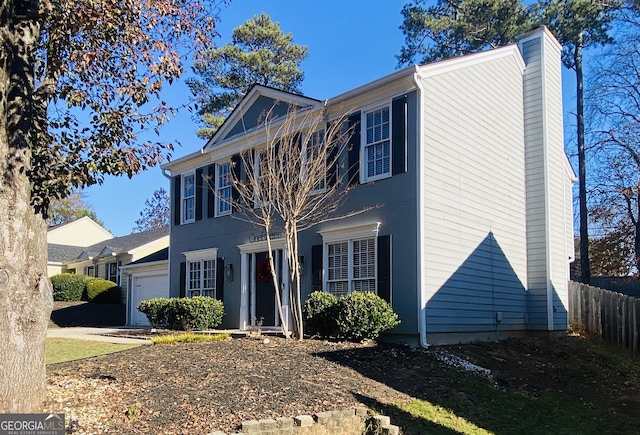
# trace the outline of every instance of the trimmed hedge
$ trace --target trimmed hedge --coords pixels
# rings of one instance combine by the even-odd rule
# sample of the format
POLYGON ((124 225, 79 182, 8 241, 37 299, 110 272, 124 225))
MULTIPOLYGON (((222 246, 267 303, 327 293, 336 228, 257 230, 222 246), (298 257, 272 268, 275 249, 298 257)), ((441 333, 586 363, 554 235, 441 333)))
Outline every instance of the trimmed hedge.
POLYGON ((54 301, 81 301, 85 290, 85 276, 69 273, 63 273, 53 276, 50 278, 53 290, 53 297, 54 301))
POLYGON ((352 292, 346 295, 337 297, 324 292, 312 292, 305 303, 303 311, 303 317, 309 332, 324 338, 334 338, 355 341, 361 341, 367 339, 377 339, 381 333, 396 326, 400 323, 397 315, 389 304, 378 296, 370 292, 352 292))
POLYGON ((221 324, 224 313, 224 308, 222 302, 213 298, 205 296, 198 296, 191 298, 155 298, 141 302, 137 308, 138 310, 146 315, 152 327, 182 330, 202 330, 211 329, 221 324))
POLYGON ((88 301, 97 303, 114 304, 121 303, 121 289, 115 282, 100 278, 92 278, 86 280, 86 288, 88 301))

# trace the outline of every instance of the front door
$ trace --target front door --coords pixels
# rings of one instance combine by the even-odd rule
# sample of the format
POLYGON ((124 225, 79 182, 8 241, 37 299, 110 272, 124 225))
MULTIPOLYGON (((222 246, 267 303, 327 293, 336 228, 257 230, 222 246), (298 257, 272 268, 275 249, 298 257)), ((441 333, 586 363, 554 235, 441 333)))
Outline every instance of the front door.
POLYGON ((255 281, 255 319, 251 319, 254 326, 258 325, 267 327, 276 326, 276 301, 274 284, 271 273, 267 251, 260 253, 255 253, 254 258, 256 263, 254 279, 255 281))

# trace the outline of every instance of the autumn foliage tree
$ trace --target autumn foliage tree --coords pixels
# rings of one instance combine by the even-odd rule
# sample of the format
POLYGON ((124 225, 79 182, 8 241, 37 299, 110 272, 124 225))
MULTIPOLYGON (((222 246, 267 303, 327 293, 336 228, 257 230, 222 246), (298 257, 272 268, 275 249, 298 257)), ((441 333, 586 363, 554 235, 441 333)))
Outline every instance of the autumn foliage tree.
POLYGON ((183 47, 191 47, 196 54, 214 35, 217 6, 210 1, 168 0, 69 0, 45 1, 4 0, 0 5, 0 199, 0 304, 0 412, 29 412, 38 410, 45 396, 44 342, 52 301, 50 285, 47 278, 46 219, 51 199, 63 197, 73 189, 101 182, 105 174, 131 176, 161 161, 170 144, 138 140, 138 132, 157 128, 169 120, 172 109, 159 99, 163 86, 179 77, 186 59, 183 47))

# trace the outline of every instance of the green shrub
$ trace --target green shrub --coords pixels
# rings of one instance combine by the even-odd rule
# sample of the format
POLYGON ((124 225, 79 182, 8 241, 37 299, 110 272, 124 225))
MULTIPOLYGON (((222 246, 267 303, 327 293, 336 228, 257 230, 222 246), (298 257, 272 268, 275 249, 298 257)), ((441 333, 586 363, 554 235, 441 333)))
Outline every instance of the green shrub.
POLYGON ((377 339, 383 331, 393 328, 400 323, 397 315, 389 304, 378 296, 369 292, 354 292, 339 297, 323 292, 313 292, 305 303, 303 314, 305 325, 310 333, 326 338, 330 337, 354 341, 361 341, 367 339, 377 339))
POLYGON ((121 289, 115 282, 100 278, 95 278, 86 280, 86 285, 87 297, 90 302, 101 303, 107 303, 114 304, 121 303, 121 289))
POLYGON ((305 330, 312 335, 317 335, 321 337, 331 337, 337 335, 335 316, 333 312, 338 302, 338 297, 331 293, 319 291, 316 291, 311 293, 305 302, 303 309, 303 315, 305 330))
POLYGON ((377 339, 382 332, 386 330, 391 329, 400 323, 397 315, 389 304, 378 296, 370 292, 353 292, 339 298, 337 306, 337 316, 336 320, 340 338, 353 341, 360 341, 366 339, 377 339))
POLYGON ((63 273, 51 277, 51 281, 53 290, 53 299, 56 301, 78 301, 82 300, 82 297, 85 290, 85 283, 84 276, 70 273, 63 273))
POLYGON ((152 327, 187 330, 202 330, 211 329, 221 324, 224 313, 224 308, 222 302, 213 298, 204 296, 199 296, 191 298, 156 298, 141 302, 137 309, 146 315, 152 327))

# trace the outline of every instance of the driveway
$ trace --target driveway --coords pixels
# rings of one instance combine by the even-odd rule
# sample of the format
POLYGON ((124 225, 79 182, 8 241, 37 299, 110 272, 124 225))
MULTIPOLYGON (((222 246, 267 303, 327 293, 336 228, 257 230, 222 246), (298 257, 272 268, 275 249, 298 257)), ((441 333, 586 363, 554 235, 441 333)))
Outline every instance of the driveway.
POLYGON ((107 342, 121 344, 152 344, 152 341, 145 337, 135 338, 127 337, 125 332, 131 328, 88 327, 66 327, 64 328, 48 328, 47 333, 47 338, 66 338, 107 342))

